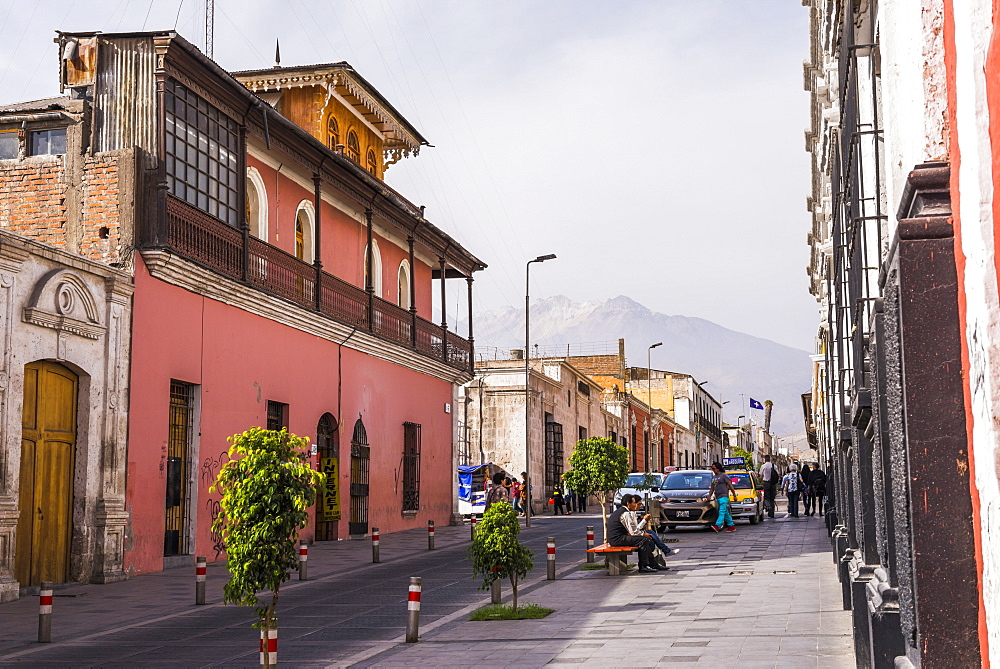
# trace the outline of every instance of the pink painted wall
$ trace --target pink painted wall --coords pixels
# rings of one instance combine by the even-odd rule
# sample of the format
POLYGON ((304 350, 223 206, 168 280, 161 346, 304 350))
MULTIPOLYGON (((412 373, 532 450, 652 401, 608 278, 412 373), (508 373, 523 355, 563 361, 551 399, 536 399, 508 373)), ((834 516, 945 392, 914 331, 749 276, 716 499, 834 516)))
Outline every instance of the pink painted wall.
MULTIPOLYGON (((452 505, 451 415, 444 412, 444 404, 452 401, 450 384, 346 348, 342 352, 341 372, 338 376, 338 346, 334 343, 254 315, 152 278, 137 254, 133 316, 133 354, 130 405, 127 505, 131 515, 130 536, 125 555, 126 568, 136 573, 162 570, 169 387, 171 379, 199 385, 201 398, 200 445, 196 460, 196 539, 189 552, 219 559, 210 527, 218 496, 208 490, 227 445, 226 438, 250 427, 266 425, 266 402, 272 400, 289 404, 289 431, 314 440, 317 421, 327 411, 340 421, 342 516, 338 536, 348 537, 350 440, 356 418, 363 418, 371 448, 369 522, 385 533, 422 526, 431 518, 441 525, 449 521, 452 505), (421 483, 421 509, 414 519, 404 519, 400 512, 402 496, 400 467, 404 421, 422 424, 421 483), (338 410, 338 381, 342 379, 342 393, 338 410)), ((305 529, 304 538, 312 539, 312 527, 305 529)))

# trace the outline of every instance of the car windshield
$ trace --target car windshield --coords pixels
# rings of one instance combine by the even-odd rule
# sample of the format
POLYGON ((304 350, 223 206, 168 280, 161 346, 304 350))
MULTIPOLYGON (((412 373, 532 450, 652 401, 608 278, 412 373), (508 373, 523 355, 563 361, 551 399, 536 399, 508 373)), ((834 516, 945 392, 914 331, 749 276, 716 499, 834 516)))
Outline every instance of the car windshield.
POLYGON ((734 487, 738 489, 752 489, 752 483, 750 479, 750 475, 747 473, 739 473, 729 472, 728 474, 734 487))
POLYGON ((709 489, 712 476, 709 472, 673 472, 668 475, 664 484, 662 487, 670 490, 689 489, 709 489))
POLYGON ((657 474, 631 474, 628 477, 624 487, 633 488, 655 487, 660 485, 661 479, 661 475, 657 474))

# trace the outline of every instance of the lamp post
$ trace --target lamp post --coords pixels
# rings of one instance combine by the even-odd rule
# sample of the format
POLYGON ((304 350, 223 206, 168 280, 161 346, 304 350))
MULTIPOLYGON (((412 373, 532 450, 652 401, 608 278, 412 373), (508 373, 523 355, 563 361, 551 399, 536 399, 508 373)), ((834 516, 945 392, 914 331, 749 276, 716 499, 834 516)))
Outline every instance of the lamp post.
POLYGON ((649 409, 650 423, 650 440, 653 440, 652 425, 653 408, 651 402, 651 350, 662 345, 664 342, 658 342, 647 347, 647 405, 649 409))
POLYGON ((555 254, 547 254, 528 261, 526 265, 525 296, 525 419, 525 453, 526 457, 525 466, 525 484, 526 488, 525 495, 525 527, 531 528, 531 477, 530 454, 530 294, 529 289, 530 265, 557 258, 555 254))

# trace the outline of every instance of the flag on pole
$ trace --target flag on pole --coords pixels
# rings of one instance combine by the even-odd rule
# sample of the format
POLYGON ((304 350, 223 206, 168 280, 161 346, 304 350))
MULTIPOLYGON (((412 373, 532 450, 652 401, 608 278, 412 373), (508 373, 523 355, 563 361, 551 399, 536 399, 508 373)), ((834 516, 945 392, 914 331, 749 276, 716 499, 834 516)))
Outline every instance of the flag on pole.
POLYGON ((751 397, 749 400, 749 404, 751 409, 763 410, 764 406, 759 402, 751 397))

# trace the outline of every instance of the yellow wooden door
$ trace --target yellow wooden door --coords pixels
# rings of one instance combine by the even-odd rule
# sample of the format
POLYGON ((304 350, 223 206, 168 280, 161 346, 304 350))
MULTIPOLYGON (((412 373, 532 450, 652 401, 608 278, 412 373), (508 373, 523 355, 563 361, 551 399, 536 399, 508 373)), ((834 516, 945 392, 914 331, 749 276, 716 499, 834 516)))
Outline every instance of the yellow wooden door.
POLYGON ((21 585, 36 585, 43 581, 64 582, 68 581, 72 518, 73 478, 76 430, 77 376, 58 363, 36 362, 25 366, 22 423, 22 447, 19 486, 19 513, 15 552, 15 574, 21 585))

